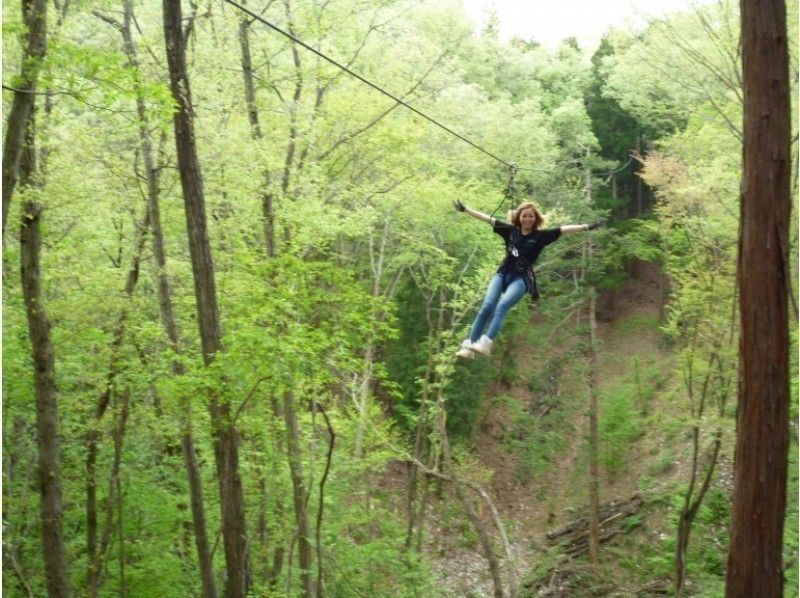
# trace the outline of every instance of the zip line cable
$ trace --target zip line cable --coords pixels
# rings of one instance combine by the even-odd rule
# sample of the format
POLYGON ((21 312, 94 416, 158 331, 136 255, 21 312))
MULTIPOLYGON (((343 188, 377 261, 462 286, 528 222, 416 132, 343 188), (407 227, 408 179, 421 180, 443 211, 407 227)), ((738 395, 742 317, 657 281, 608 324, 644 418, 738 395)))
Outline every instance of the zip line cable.
MULTIPOLYGON (((503 201, 510 198, 514 177, 518 170, 546 172, 550 169, 538 169, 530 167, 521 167, 514 163, 504 160, 431 117, 342 64, 306 43, 291 33, 286 31, 259 15, 234 0, 224 0, 224 1, 265 25, 318 56, 367 85, 415 113, 435 125, 509 168, 510 176, 508 186, 503 201)), ((624 169, 630 162, 632 158, 620 168, 609 173, 598 173, 599 176, 609 175, 624 169)))
POLYGON ((369 86, 390 98, 437 126, 499 162, 510 168, 513 164, 502 159, 419 110, 372 82, 304 42, 292 34, 282 29, 233 0, 224 1, 249 15, 254 19, 264 24, 298 44, 369 86))

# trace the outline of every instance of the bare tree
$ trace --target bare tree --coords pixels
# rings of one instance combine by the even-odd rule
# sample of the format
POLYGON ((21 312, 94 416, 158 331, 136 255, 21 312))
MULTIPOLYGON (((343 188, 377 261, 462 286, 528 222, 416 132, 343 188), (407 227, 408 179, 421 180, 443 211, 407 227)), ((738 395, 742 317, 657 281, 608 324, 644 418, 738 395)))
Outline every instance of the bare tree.
POLYGON ((738 289, 740 300, 740 361, 733 505, 727 573, 726 595, 730 597, 778 597, 783 595, 782 548, 786 495, 789 431, 788 236, 790 210, 791 142, 790 94, 785 1, 781 0, 741 0, 741 15, 744 103, 743 181, 740 214, 738 289))

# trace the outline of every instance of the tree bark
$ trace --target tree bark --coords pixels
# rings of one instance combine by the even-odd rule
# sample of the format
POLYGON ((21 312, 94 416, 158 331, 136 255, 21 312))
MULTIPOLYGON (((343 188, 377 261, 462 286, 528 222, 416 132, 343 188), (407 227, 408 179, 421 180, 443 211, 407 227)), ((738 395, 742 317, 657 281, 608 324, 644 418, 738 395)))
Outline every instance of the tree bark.
POLYGON ((734 485, 726 590, 727 597, 778 597, 783 595, 782 555, 789 439, 788 294, 787 279, 789 216, 790 212, 791 134, 789 76, 785 1, 781 0, 741 0, 741 36, 744 84, 743 188, 740 213, 738 289, 740 300, 741 338, 734 485))
MULTIPOLYGON (((296 43, 293 41, 291 46, 293 62, 296 74, 295 85, 290 112, 289 141, 287 147, 283 173, 281 183, 281 189, 284 197, 288 191, 290 183, 291 169, 294 162, 294 158, 298 133, 297 117, 300 106, 300 102, 303 89, 303 76, 300 57, 296 43)), ((284 4, 287 21, 287 27, 290 34, 294 35, 293 15, 291 14, 290 0, 284 0, 284 4)))
POLYGON ((63 514, 59 449, 57 403, 57 392, 55 381, 54 353, 50 335, 50 324, 43 307, 40 274, 40 248, 41 242, 39 228, 41 207, 33 202, 26 202, 23 211, 20 239, 21 243, 21 266, 22 284, 32 350, 36 399, 37 444, 39 456, 40 512, 44 559, 48 597, 66 597, 70 595, 63 531, 63 514))
MULTIPOLYGON (((597 384, 596 291, 591 283, 588 289, 590 295, 588 309, 589 338, 588 357, 588 387, 590 399, 589 420, 589 514, 588 543, 590 563, 596 567, 599 562, 599 478, 598 455, 598 407, 597 384)), ((593 247, 591 238, 587 238, 583 245, 584 258, 588 272, 592 272, 593 262, 593 247)), ((587 167, 585 171, 585 187, 584 191, 587 205, 591 205, 593 189, 592 185, 591 170, 587 167)), ((591 149, 587 148, 586 152, 587 164, 591 156, 591 149)))
MULTIPOLYGON (((138 54, 132 33, 133 5, 131 0, 123 0, 123 19, 120 29, 123 40, 123 48, 136 78, 136 101, 139 124, 139 139, 145 168, 148 208, 152 238, 152 246, 158 275, 158 292, 161 321, 176 357, 180 350, 180 339, 172 302, 171 286, 167 268, 163 233, 160 216, 160 181, 159 170, 155 164, 153 145, 149 130, 149 124, 144 95, 141 86, 138 54)), ((195 449, 191 425, 191 406, 187 397, 182 397, 181 430, 181 447, 190 493, 190 499, 195 541, 202 587, 203 598, 215 598, 217 593, 210 548, 208 540, 201 475, 195 449)), ((176 376, 185 373, 182 364, 176 359, 172 364, 172 371, 176 376)))
MULTIPOLYGON (((588 538, 589 556, 592 565, 597 566, 599 561, 599 488, 598 445, 598 410, 596 340, 596 322, 595 289, 590 288, 589 317, 590 338, 589 355, 589 392, 590 398, 589 429, 589 534, 588 538)), ((592 252, 591 240, 587 241, 590 264, 592 252)))
MULTIPOLYGON (((180 0, 163 0, 164 31, 172 94, 176 105, 174 124, 178 162, 186 215, 195 292, 198 323, 204 363, 210 365, 218 352, 222 350, 220 321, 217 304, 214 270, 208 234, 201 170, 197 157, 189 81, 186 66, 180 0)), ((250 587, 250 568, 247 548, 244 498, 239 469, 238 444, 238 433, 231 419, 230 406, 213 393, 209 402, 219 489, 227 574, 226 595, 231 598, 244 598, 250 587)))
MULTIPOLYGON (((239 26, 239 37, 243 78, 245 91, 245 97, 252 138, 259 142, 263 137, 260 125, 255 90, 249 39, 249 22, 243 16, 239 26)), ((275 218, 273 200, 273 196, 269 188, 269 173, 265 170, 263 174, 262 211, 265 242, 268 256, 272 257, 276 256, 274 226, 275 218)))
POLYGON ((21 0, 23 19, 28 29, 19 78, 15 86, 14 95, 6 124, 6 132, 4 141, 2 161, 2 233, 4 237, 11 200, 17 182, 19 162, 26 143, 26 135, 33 112, 37 81, 42 62, 46 52, 46 24, 47 4, 46 0, 21 0))
POLYGON ((299 563, 301 571, 301 577, 302 595, 306 597, 314 596, 313 563, 313 548, 311 540, 308 513, 308 491, 305 486, 302 464, 302 452, 293 391, 287 391, 284 397, 284 415, 287 431, 288 456, 294 496, 295 517, 297 528, 299 563))
POLYGON ((322 406, 317 404, 323 416, 328 433, 328 449, 326 455, 325 467, 319 485, 319 497, 317 513, 316 528, 317 578, 317 598, 322 598, 324 594, 323 571, 323 556, 321 532, 324 513, 325 491, 325 484, 330 472, 336 436, 331 421, 325 410, 322 406))

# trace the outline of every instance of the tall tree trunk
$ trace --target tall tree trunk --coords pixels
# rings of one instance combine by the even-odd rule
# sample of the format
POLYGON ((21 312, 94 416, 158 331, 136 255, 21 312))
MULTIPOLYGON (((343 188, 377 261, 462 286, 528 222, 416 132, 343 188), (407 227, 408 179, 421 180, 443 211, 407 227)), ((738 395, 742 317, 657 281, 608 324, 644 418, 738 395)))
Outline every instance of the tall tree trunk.
MULTIPOLYGON (((256 98, 249 39, 249 28, 250 22, 243 16, 239 26, 239 37, 243 78, 245 91, 245 97, 252 138, 258 142, 264 137, 260 127, 258 109, 256 103, 256 98)), ((264 235, 268 256, 272 257, 276 256, 275 243, 274 224, 275 218, 273 200, 273 196, 269 188, 269 173, 265 170, 263 174, 262 210, 264 235)))
MULTIPOLYGON (((196 150, 190 89, 185 59, 185 43, 183 37, 180 0, 164 0, 163 5, 165 39, 172 94, 177 106, 174 122, 177 156, 184 201, 195 291, 198 323, 204 362, 209 366, 218 352, 222 350, 221 331, 216 295, 214 270, 208 236, 202 178, 196 150)), ((229 404, 213 393, 209 402, 220 498, 223 540, 225 549, 227 574, 226 595, 231 598, 243 598, 250 588, 250 569, 247 548, 244 495, 239 470, 238 445, 238 433, 232 421, 229 404)))
MULTIPOLYGON (((275 591, 277 587, 277 583, 284 564, 285 548, 283 544, 276 543, 275 549, 268 577, 268 585, 271 590, 275 591)), ((271 393, 270 401, 272 416, 272 437, 274 440, 273 448, 274 454, 280 454, 283 450, 283 439, 276 429, 277 425, 281 418, 281 410, 278 398, 275 393, 271 393)), ((279 530, 283 523, 285 510, 283 497, 280 491, 276 491, 275 495, 276 499, 274 513, 275 528, 279 530)), ((271 464, 272 479, 277 481, 279 477, 278 464, 277 460, 273 460, 271 464)))
MULTIPOLYGON (((356 459, 360 459, 362 455, 364 437, 367 425, 367 417, 369 399, 372 387, 374 372, 374 364, 376 352, 376 342, 370 333, 365 350, 362 371, 362 380, 357 399, 357 406, 359 416, 355 442, 354 454, 356 459)), ((380 297, 382 293, 382 282, 384 261, 390 226, 390 219, 386 218, 384 224, 380 247, 376 254, 372 232, 369 233, 369 244, 370 266, 373 277, 373 281, 371 293, 374 298, 380 297)))
POLYGON ((315 528, 316 536, 317 574, 316 594, 317 598, 323 598, 324 594, 323 563, 323 555, 321 533, 324 513, 325 493, 325 484, 330 472, 335 441, 336 436, 330 419, 325 409, 320 405, 314 403, 314 408, 319 408, 323 416, 328 433, 328 449, 326 455, 326 461, 322 476, 319 483, 319 495, 316 524, 315 528))
POLYGON ((39 455, 40 512, 45 570, 47 581, 48 597, 66 597, 70 595, 63 532, 63 515, 58 430, 57 402, 55 376, 54 354, 50 336, 50 324, 45 313, 41 291, 40 266, 40 248, 41 242, 39 229, 41 206, 32 202, 26 202, 23 211, 20 239, 21 243, 21 266, 22 284, 32 350, 36 399, 37 444, 39 455))
POLYGON ((284 398, 284 415, 287 431, 288 456, 294 496, 294 506, 297 529, 299 562, 301 570, 301 577, 302 595, 306 597, 314 596, 313 563, 313 547, 311 541, 308 513, 308 491, 305 486, 302 464, 302 452, 293 391, 286 391, 284 398))
POLYGON ((39 73, 46 50, 46 24, 47 4, 46 0, 21 0, 23 19, 28 30, 21 62, 21 69, 6 123, 6 132, 4 141, 2 161, 2 233, 4 237, 11 200, 17 182, 19 162, 25 145, 27 132, 34 108, 36 87, 39 73))
MULTIPOLYGON (((158 291, 161 320, 170 343, 177 356, 180 350, 180 339, 172 302, 172 295, 165 254, 163 233, 160 216, 160 182, 159 171, 155 164, 153 145, 149 130, 149 124, 144 95, 141 85, 138 55, 132 32, 133 8, 132 0, 123 0, 123 20, 119 27, 123 40, 123 48, 136 79, 136 100, 139 129, 139 139, 146 172, 148 209, 152 236, 152 244, 158 277, 158 291)), ((213 598, 217 595, 210 546, 208 539, 200 470, 196 455, 191 425, 191 407, 188 397, 181 397, 181 445, 190 493, 190 500, 196 549, 198 557, 203 598, 213 598)), ((184 374, 184 367, 176 358, 171 365, 174 375, 184 374)))
MULTIPOLYGON (((589 393, 590 397, 589 424, 589 531, 588 544, 590 561, 592 565, 598 565, 599 559, 599 478, 598 455, 598 410, 597 377, 596 302, 594 288, 590 288, 589 315, 590 342, 589 347, 589 393)), ((592 252, 591 240, 587 241, 590 264, 592 252)))
MULTIPOLYGON (((297 117, 300 105, 303 87, 303 77, 300 57, 295 41, 291 44, 293 62, 295 69, 295 86, 289 113, 290 119, 289 142, 288 142, 281 185, 281 190, 285 196, 290 186, 291 169, 294 162, 298 132, 297 117)), ((290 34, 295 35, 294 30, 293 17, 290 5, 290 0, 284 0, 284 4, 287 21, 287 27, 290 34)))
POLYGON ((782 556, 789 440, 788 293, 787 285, 788 241, 790 206, 790 141, 791 131, 786 9, 784 0, 741 0, 741 34, 744 100, 743 187, 740 214, 738 289, 740 300, 741 336, 734 485, 726 591, 728 597, 778 597, 783 595, 782 556))
MULTIPOLYGON (((596 290, 591 284, 588 289, 589 294, 588 317, 589 331, 588 364, 588 387, 590 398, 589 421, 589 503, 588 508, 589 516, 588 539, 589 558, 592 565, 597 567, 599 560, 599 479, 598 456, 598 406, 597 385, 596 290)), ((592 239, 588 237, 583 244, 584 261, 587 271, 591 273, 593 266, 593 248, 592 239)), ((587 166, 584 172, 585 178, 584 194, 587 205, 591 206, 593 199, 593 191, 591 169, 587 166)), ((586 148, 586 161, 588 166, 591 156, 591 148, 586 148)))

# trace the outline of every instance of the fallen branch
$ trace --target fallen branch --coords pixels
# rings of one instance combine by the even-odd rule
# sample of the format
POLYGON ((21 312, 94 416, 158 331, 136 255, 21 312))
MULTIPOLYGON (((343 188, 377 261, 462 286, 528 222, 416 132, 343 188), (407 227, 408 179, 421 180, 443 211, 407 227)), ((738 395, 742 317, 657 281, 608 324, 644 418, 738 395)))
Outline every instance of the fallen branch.
MULTIPOLYGON (((626 500, 620 501, 612 501, 600 505, 600 510, 599 538, 600 542, 605 542, 612 538, 622 531, 622 524, 625 518, 637 512, 644 503, 644 499, 641 494, 637 493, 626 500)), ((561 545, 565 553, 570 557, 578 555, 588 550, 588 529, 589 525, 588 514, 582 513, 579 517, 558 530, 545 534, 551 545, 561 545)))

